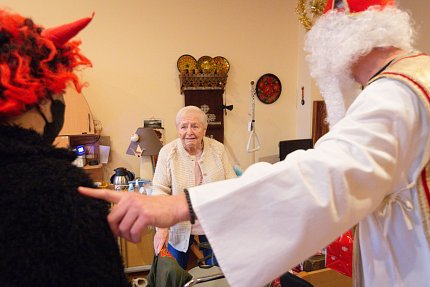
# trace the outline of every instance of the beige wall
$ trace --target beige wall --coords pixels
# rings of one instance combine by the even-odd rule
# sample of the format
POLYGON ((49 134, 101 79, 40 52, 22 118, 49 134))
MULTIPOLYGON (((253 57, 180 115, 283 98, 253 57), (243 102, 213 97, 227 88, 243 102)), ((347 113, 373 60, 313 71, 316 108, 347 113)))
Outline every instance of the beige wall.
POLYGON ((408 11, 413 16, 415 24, 417 30, 416 41, 416 45, 417 49, 426 53, 430 53, 430 39, 429 35, 430 21, 429 14, 430 16, 430 6, 427 1, 417 0, 400 0, 399 2, 401 7, 408 11))
MULTIPOLYGON (((225 117, 225 139, 234 159, 243 169, 259 158, 277 155, 279 140, 310 137, 312 91, 317 94, 309 78, 301 49, 304 32, 295 15, 295 0, 221 0, 213 1, 191 0, 123 0, 66 1, 62 0, 3 0, 3 4, 22 14, 30 16, 37 22, 49 27, 90 15, 95 10, 96 15, 91 25, 78 36, 83 40, 82 50, 93 62, 94 68, 83 71, 83 78, 91 84, 84 92, 95 118, 103 123, 103 134, 111 137, 112 152, 108 175, 114 167, 123 166, 139 173, 139 159, 125 154, 131 134, 143 124, 143 119, 150 117, 162 118, 165 123, 167 142, 176 137, 174 122, 175 112, 185 104, 179 89, 179 82, 176 61, 183 54, 190 54, 197 58, 204 55, 214 56, 221 55, 228 59, 231 65, 225 95, 228 104, 234 104, 234 109, 225 117), (248 136, 247 125, 250 107, 249 82, 268 72, 276 74, 282 82, 283 90, 280 99, 272 105, 265 105, 256 100, 256 128, 262 147, 254 156, 245 151, 248 136), (301 85, 305 87, 306 106, 299 105, 301 85)), ((429 28, 428 8, 422 9, 420 0, 404 0, 406 7, 419 14, 419 23, 429 28)), ((430 47, 429 42, 420 39, 419 46, 430 47)))
POLYGON ((296 115, 295 105, 298 23, 295 16, 294 1, 275 0, 271 1, 238 1, 224 0, 212 1, 190 0, 178 1, 174 0, 142 1, 124 0, 74 1, 40 0, 31 1, 9 0, 3 2, 14 10, 33 17, 35 21, 50 26, 88 16, 95 10, 96 15, 90 26, 79 35, 83 42, 82 49, 94 64, 94 69, 84 70, 83 77, 91 84, 84 92, 95 118, 103 123, 103 134, 111 136, 112 160, 110 167, 124 166, 138 173, 140 159, 125 154, 131 134, 143 123, 143 119, 153 116, 165 120, 166 138, 169 142, 176 137, 174 122, 176 111, 184 105, 184 99, 179 90, 179 82, 176 61, 183 54, 191 54, 197 58, 204 55, 216 56, 221 55, 228 59, 231 65, 226 90, 227 103, 235 106, 225 119, 225 137, 234 157, 242 167, 246 167, 255 159, 245 151, 248 136, 247 125, 250 107, 249 84, 251 80, 255 81, 266 72, 275 73, 280 79, 284 88, 277 103, 268 106, 256 101, 256 128, 262 147, 255 158, 278 154, 277 144, 280 140, 296 137, 295 121, 296 115))

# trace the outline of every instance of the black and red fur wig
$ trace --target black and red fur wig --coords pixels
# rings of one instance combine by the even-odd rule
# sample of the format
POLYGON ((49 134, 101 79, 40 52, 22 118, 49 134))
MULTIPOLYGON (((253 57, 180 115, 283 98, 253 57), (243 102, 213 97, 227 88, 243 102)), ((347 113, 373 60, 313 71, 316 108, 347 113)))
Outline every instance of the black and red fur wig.
POLYGON ((68 83, 72 83, 79 93, 83 85, 74 71, 76 68, 92 66, 90 60, 81 54, 79 47, 81 41, 68 41, 57 48, 55 43, 47 37, 42 36, 44 28, 36 24, 31 19, 0 9, 0 119, 19 115, 50 95, 64 92, 68 83))

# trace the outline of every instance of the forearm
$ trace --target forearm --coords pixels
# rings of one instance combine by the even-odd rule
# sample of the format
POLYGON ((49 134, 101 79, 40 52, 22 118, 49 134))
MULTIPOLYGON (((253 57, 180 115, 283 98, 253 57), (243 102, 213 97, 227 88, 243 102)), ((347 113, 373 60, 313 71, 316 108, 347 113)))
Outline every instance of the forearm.
POLYGON ((179 222, 190 220, 190 214, 186 198, 183 192, 174 196, 144 196, 137 193, 126 193, 118 192, 106 189, 95 189, 83 187, 79 187, 79 192, 84 195, 114 203, 115 203, 108 217, 108 221, 112 231, 116 235, 121 236, 132 242, 139 242, 141 238, 141 234, 147 226, 154 226, 160 228, 167 228, 174 225, 179 222))
POLYGON ((182 192, 177 195, 171 197, 173 201, 173 206, 175 206, 175 217, 177 222, 186 221, 190 220, 190 211, 188 203, 184 192, 182 192))
POLYGON ((154 209, 155 213, 150 216, 154 220, 152 224, 154 226, 158 229, 167 229, 171 226, 184 221, 189 221, 196 218, 191 205, 191 202, 187 200, 187 198, 184 192, 180 192, 179 194, 172 196, 165 197, 161 195, 159 198, 164 201, 162 203, 163 208, 158 210, 154 209))
MULTIPOLYGON (((159 228, 168 228, 180 222, 189 220, 190 216, 185 195, 182 191, 180 194, 169 196, 143 196, 131 194, 134 198, 123 208, 129 212, 136 210, 139 221, 143 221, 143 224, 153 226, 159 228)), ((122 216, 122 212, 117 215, 120 219, 122 216)), ((124 199, 124 205, 126 202, 124 199)))

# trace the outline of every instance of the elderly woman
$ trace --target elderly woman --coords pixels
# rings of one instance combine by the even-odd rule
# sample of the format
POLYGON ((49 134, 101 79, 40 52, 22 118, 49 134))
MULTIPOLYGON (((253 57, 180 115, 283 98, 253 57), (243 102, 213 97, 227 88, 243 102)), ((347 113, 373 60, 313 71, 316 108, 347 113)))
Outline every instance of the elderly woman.
MULTIPOLYGON (((174 195, 182 191, 186 188, 215 181, 237 177, 228 159, 226 151, 223 144, 213 139, 205 137, 208 123, 206 114, 196 106, 187 106, 178 111, 176 118, 176 126, 178 133, 178 139, 174 140, 163 147, 160 151, 153 180, 153 195, 174 195)), ((186 222, 182 222, 168 229, 157 229, 154 239, 154 245, 155 253, 158 254, 162 247, 168 242, 168 249, 178 262, 185 270, 188 262, 190 247, 192 243, 192 237, 198 234, 200 242, 208 242, 201 227, 198 220, 193 224, 186 222)), ((205 257, 211 254, 212 250, 202 250, 205 257)), ((205 264, 215 264, 217 263, 209 260, 205 264)))

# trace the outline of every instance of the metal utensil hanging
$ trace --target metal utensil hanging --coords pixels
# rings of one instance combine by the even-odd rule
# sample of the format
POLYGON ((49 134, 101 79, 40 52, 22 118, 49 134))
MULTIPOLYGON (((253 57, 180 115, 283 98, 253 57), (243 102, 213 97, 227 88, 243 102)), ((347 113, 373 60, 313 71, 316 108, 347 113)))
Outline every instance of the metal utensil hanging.
POLYGON ((248 153, 254 152, 260 149, 261 148, 259 139, 255 129, 255 123, 256 125, 255 116, 255 100, 256 92, 255 85, 254 81, 251 81, 250 86, 251 107, 250 116, 251 119, 248 124, 248 130, 250 133, 246 148, 248 153))

